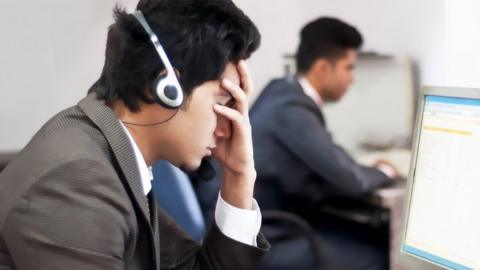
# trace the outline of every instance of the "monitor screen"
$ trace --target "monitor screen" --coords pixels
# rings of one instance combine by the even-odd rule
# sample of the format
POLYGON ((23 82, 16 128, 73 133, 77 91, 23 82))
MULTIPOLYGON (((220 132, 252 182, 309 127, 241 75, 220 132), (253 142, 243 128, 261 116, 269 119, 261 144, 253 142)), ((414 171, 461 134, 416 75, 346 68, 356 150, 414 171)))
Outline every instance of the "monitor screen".
POLYGON ((424 102, 423 119, 420 126, 420 133, 417 148, 415 169, 413 176, 406 228, 402 250, 406 253, 435 264, 454 269, 480 269, 480 100, 463 98, 426 95, 424 102))

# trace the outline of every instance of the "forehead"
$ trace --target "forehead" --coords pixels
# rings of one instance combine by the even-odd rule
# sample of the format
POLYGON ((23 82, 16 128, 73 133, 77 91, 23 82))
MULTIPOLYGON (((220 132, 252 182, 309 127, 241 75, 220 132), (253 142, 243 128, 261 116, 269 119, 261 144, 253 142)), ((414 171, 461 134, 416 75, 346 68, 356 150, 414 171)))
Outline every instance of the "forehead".
POLYGON ((208 81, 194 88, 191 95, 188 95, 188 99, 199 100, 204 100, 213 96, 230 97, 227 91, 222 87, 221 82, 222 79, 227 79, 236 85, 240 85, 240 78, 237 69, 236 65, 232 63, 228 63, 224 71, 218 80, 214 80, 208 81))

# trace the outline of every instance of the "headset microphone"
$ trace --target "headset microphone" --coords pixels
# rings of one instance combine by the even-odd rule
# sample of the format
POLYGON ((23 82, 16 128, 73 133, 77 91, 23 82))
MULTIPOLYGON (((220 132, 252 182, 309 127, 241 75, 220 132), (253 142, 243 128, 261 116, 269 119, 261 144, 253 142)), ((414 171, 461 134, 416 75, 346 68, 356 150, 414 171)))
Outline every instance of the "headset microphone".
POLYGON ((195 171, 189 174, 189 176, 195 179, 200 179, 205 181, 209 181, 215 178, 216 172, 214 168, 209 159, 210 158, 203 158, 200 167, 195 171))

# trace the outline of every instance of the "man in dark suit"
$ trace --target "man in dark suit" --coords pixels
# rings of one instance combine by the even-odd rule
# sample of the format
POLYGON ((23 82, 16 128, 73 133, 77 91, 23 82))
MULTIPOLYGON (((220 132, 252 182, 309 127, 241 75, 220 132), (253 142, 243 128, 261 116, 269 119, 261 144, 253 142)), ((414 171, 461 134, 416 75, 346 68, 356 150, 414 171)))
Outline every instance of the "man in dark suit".
POLYGON ((361 46, 362 40, 360 33, 352 26, 333 18, 320 18, 307 24, 301 31, 301 38, 296 57, 298 72, 296 76, 271 81, 261 94, 251 109, 255 162, 258 175, 258 180, 255 194, 263 208, 288 210, 317 221, 316 227, 323 243, 325 257, 325 269, 382 269, 386 264, 386 250, 376 247, 368 241, 360 240, 351 232, 358 229, 356 225, 341 225, 325 217, 320 218, 318 210, 328 201, 339 199, 363 197, 374 189, 391 182, 396 175, 395 169, 386 162, 380 162, 374 167, 368 167, 357 164, 342 148, 334 143, 328 131, 321 109, 325 103, 339 100, 346 92, 353 79, 353 72, 357 55, 357 49, 361 46))
POLYGON ((260 36, 254 24, 230 1, 147 0, 139 3, 137 12, 130 14, 119 8, 115 9, 115 23, 109 27, 105 63, 100 79, 91 88, 88 95, 76 105, 59 113, 44 125, 17 157, 0 175, 0 269, 38 270, 65 269, 130 269, 253 269, 268 248, 268 243, 260 233, 261 215, 252 194, 256 173, 254 168, 247 99, 251 86, 245 60, 259 46, 260 36), (151 166, 155 160, 166 160, 187 171, 196 170, 204 157, 211 155, 221 163, 223 177, 214 222, 201 244, 192 240, 157 206, 151 190, 151 166), (160 87, 166 81, 168 86, 160 87))

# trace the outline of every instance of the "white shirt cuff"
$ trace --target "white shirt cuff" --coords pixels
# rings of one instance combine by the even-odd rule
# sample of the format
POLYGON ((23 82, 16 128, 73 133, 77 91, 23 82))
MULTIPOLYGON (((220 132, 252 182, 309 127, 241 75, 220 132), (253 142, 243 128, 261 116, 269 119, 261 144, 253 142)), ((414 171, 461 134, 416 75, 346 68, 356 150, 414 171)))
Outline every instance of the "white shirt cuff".
POLYGON ((231 205, 223 200, 219 192, 215 212, 215 221, 218 227, 223 234, 228 237, 242 243, 253 246, 257 246, 257 236, 260 230, 262 217, 259 207, 255 199, 253 199, 253 203, 252 210, 238 208, 231 205))

